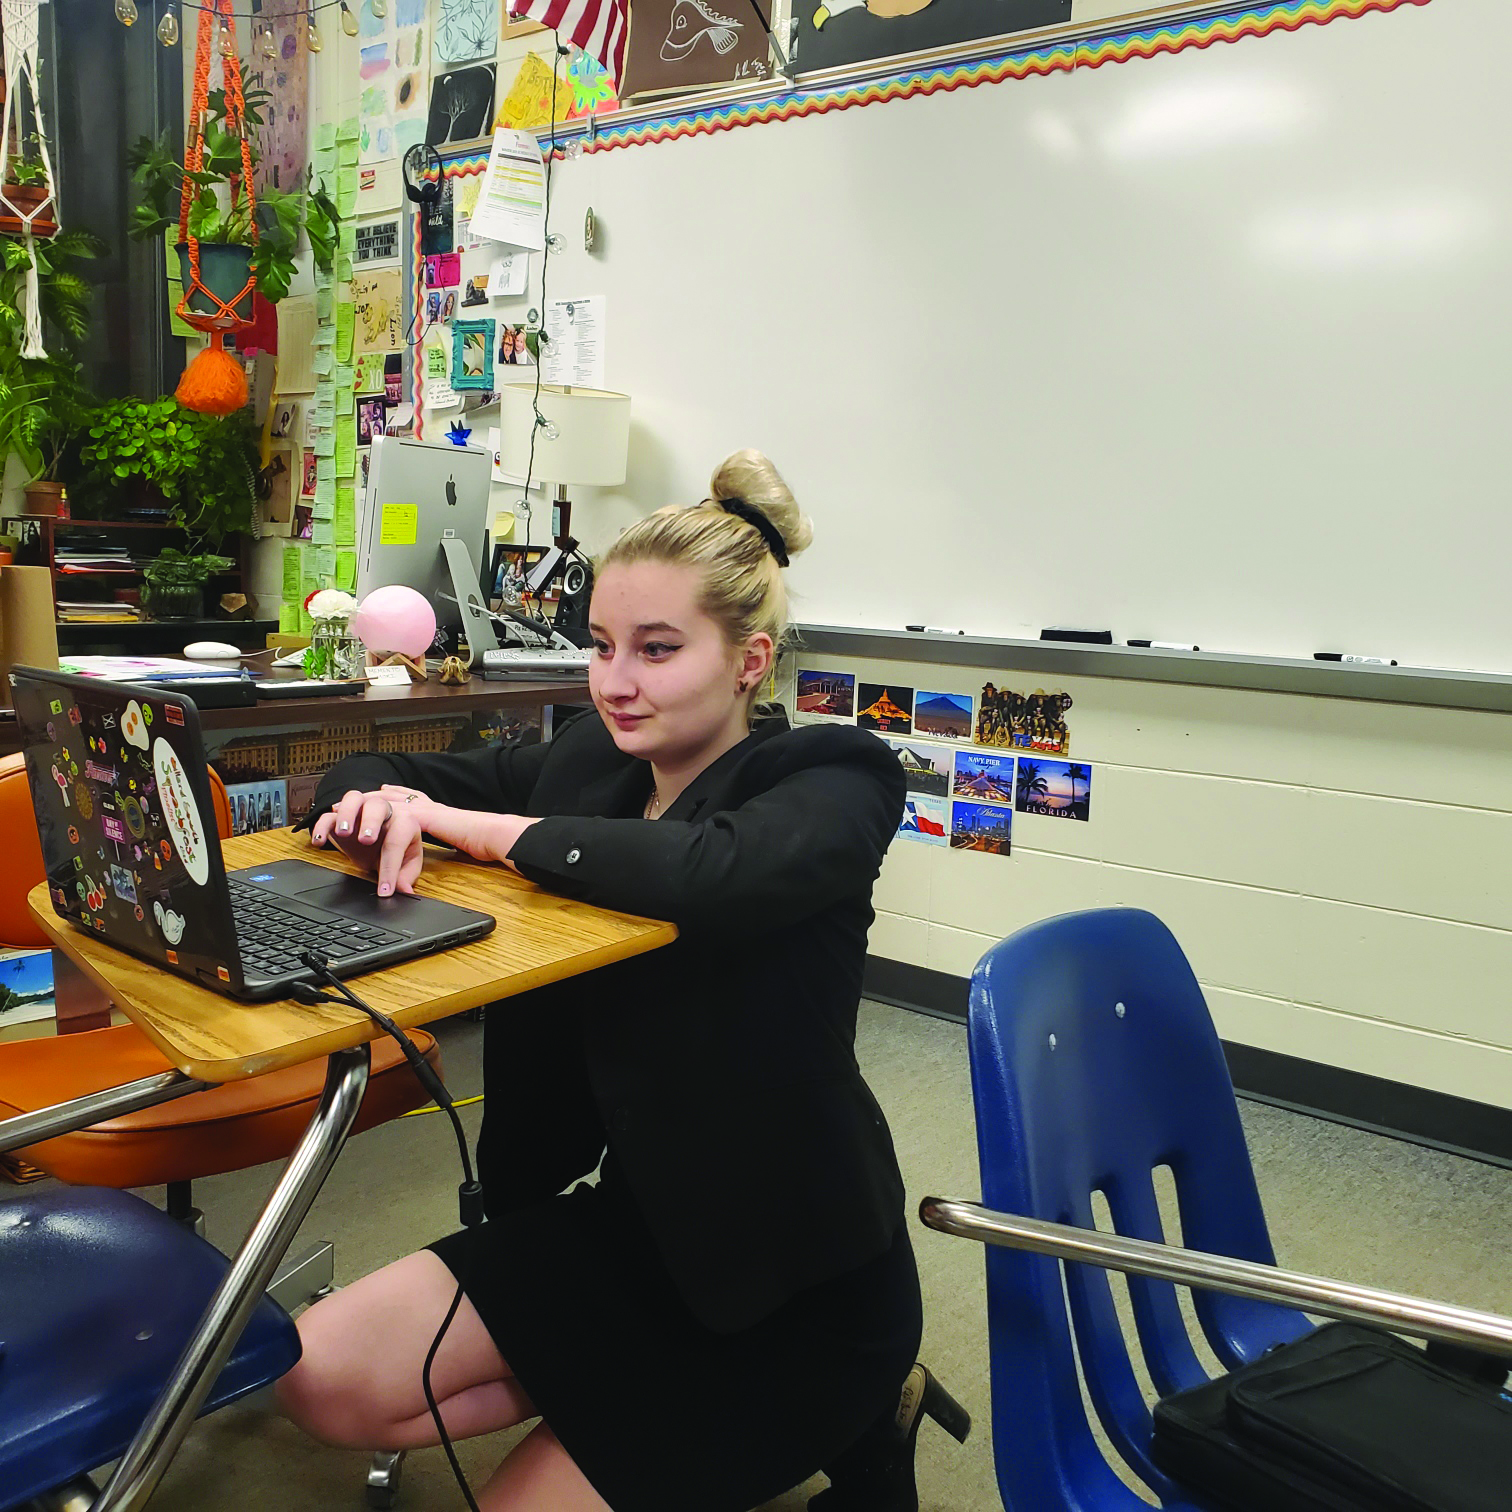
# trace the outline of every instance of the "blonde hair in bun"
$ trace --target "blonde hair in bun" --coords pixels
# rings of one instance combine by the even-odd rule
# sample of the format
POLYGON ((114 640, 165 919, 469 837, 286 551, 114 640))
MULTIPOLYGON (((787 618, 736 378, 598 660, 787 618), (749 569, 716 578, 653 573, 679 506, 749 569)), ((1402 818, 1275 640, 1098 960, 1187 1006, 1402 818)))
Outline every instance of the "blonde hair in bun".
POLYGON ((725 501, 738 502, 759 513, 781 539, 789 558, 807 548, 812 542, 812 525, 800 512, 795 497, 771 462, 761 452, 746 448, 727 457, 713 472, 710 497, 697 505, 664 507, 628 528, 600 560, 598 570, 647 560, 691 567, 701 575, 700 607, 721 626, 731 646, 741 646, 758 633, 768 633, 779 650, 788 629, 788 599, 779 560, 761 527, 725 509, 725 501))

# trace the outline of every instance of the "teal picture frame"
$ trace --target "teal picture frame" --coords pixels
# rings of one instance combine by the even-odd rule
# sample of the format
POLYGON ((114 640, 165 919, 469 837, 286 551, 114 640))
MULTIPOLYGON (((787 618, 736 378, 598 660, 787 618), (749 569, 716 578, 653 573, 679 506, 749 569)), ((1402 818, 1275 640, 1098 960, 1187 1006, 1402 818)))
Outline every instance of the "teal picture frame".
POLYGON ((494 351, 495 321, 491 319, 457 320, 452 323, 453 343, 451 387, 455 390, 491 391, 494 387, 494 351))

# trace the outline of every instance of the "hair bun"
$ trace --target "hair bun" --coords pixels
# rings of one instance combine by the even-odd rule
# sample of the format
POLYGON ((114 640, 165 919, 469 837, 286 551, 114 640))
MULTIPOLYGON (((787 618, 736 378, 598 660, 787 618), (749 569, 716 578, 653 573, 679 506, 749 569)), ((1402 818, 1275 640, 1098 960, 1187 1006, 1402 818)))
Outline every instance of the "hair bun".
POLYGON ((747 448, 730 455, 714 470, 710 487, 713 500, 739 499, 762 513, 781 535, 789 558, 806 549, 812 542, 811 522, 800 513, 796 499, 775 467, 761 452, 747 448))

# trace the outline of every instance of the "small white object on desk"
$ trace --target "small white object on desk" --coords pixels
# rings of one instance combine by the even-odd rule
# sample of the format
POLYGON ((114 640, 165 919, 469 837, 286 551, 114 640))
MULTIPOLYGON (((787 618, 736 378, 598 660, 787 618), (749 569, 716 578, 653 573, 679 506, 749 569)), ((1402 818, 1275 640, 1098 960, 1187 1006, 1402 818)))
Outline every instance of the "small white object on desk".
POLYGON ((408 669, 401 665, 380 665, 367 668, 365 673, 371 686, 409 686, 411 681, 408 669))
POLYGON ((213 641, 199 641, 187 645, 183 652, 184 657, 194 661, 239 660, 243 654, 240 648, 228 643, 213 641))

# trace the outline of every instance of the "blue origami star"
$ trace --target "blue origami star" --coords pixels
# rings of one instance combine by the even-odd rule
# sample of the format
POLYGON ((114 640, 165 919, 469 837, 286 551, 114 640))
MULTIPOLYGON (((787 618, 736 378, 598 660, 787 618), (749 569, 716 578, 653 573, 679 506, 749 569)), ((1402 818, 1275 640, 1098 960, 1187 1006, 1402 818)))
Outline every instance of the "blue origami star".
POLYGON ((447 437, 455 446, 466 446, 471 434, 471 429, 463 426, 460 422, 454 422, 447 433, 447 437))

